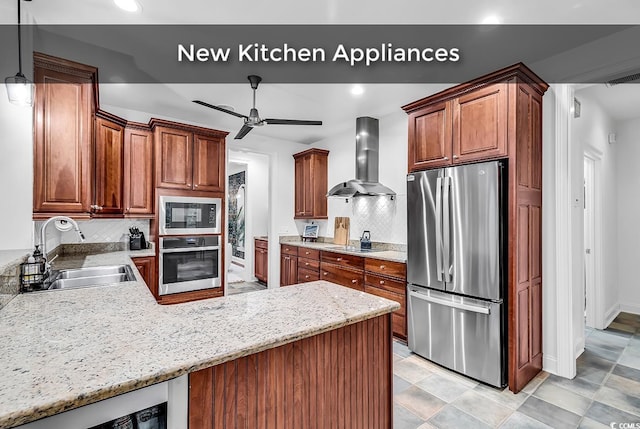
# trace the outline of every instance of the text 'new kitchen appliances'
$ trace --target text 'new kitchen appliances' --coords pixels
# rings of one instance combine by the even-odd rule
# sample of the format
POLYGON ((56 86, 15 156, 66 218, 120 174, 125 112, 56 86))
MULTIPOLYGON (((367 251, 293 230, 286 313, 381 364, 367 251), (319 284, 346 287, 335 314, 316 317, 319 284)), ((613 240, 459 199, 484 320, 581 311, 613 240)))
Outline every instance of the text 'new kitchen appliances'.
POLYGON ((491 385, 501 387, 506 385, 506 312, 505 303, 506 261, 505 254, 506 218, 504 214, 506 197, 506 168, 501 161, 495 161, 412 173, 407 176, 408 208, 408 259, 407 263, 408 325, 408 345, 412 351, 441 365, 491 385))

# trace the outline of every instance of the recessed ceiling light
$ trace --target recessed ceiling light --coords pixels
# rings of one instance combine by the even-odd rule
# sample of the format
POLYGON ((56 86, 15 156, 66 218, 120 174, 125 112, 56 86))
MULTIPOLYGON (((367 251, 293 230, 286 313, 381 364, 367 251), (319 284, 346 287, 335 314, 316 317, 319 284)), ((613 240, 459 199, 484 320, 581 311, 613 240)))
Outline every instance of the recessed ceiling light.
POLYGON ((142 9, 141 5, 138 1, 134 0, 114 0, 114 3, 120 8, 128 12, 138 12, 142 9))
POLYGON ((496 15, 488 15, 482 20, 481 24, 488 25, 493 25, 500 24, 501 22, 500 18, 496 15))
POLYGON ((354 96, 360 95, 364 93, 364 88, 360 85, 353 85, 350 91, 352 95, 356 95, 354 96))

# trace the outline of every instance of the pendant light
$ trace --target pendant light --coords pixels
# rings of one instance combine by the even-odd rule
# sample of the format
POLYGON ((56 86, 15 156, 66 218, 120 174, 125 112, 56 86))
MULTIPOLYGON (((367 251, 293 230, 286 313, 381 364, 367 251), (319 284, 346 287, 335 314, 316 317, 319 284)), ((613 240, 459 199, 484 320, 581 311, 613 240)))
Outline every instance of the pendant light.
POLYGON ((18 8, 18 22, 17 26, 18 36, 18 50, 19 70, 17 74, 6 78, 5 83, 9 100, 10 103, 22 106, 31 106, 33 102, 33 94, 34 88, 33 83, 26 78, 22 72, 21 39, 21 10, 20 5, 22 0, 17 0, 18 8))

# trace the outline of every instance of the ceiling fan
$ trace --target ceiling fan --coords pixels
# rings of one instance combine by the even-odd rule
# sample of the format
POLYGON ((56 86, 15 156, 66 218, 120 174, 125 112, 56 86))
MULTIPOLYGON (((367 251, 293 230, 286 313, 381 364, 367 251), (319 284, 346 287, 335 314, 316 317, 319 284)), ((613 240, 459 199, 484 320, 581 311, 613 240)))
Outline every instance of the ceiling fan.
POLYGON ((276 119, 272 118, 268 119, 261 119, 255 105, 256 95, 256 91, 260 82, 262 81, 262 77, 255 75, 249 75, 248 79, 253 90, 253 105, 248 116, 214 105, 198 100, 193 100, 193 102, 231 115, 245 119, 242 127, 235 137, 235 139, 241 139, 252 130, 253 127, 262 126, 266 124, 285 125, 322 125, 322 121, 285 119, 276 119))

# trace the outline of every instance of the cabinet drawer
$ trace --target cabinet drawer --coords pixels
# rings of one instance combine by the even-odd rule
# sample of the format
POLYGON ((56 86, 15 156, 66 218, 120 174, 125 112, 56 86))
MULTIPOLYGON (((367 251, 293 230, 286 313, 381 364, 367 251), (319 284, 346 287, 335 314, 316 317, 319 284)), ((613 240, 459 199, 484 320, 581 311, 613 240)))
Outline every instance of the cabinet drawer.
MULTIPOLYGON (((300 269, 304 269, 311 270, 318 272, 319 270, 320 265, 320 261, 318 260, 308 259, 304 257, 298 257, 298 266, 300 269)), ((300 251, 302 250, 304 249, 300 249, 300 251)))
POLYGON ((255 248, 259 248, 266 249, 268 248, 268 242, 264 240, 255 239, 255 248))
POLYGON ((286 244, 281 244, 281 254, 289 254, 287 255, 297 256, 298 252, 298 248, 299 247, 286 244))
POLYGON ((365 272, 365 284, 374 287, 386 290, 390 292, 406 295, 406 286, 405 282, 393 279, 372 274, 368 272, 365 272))
POLYGON ((401 308, 391 314, 392 327, 392 331, 394 335, 403 339, 406 339, 407 335, 406 304, 406 296, 375 287, 365 284, 365 292, 391 300, 398 302, 401 306, 401 308))
POLYGON ((396 277, 403 281, 406 280, 406 263, 385 260, 370 258, 365 258, 365 271, 392 277, 396 277))
POLYGON ((316 249, 312 249, 303 247, 299 247, 298 250, 298 256, 301 257, 315 260, 319 261, 320 257, 320 251, 316 249))
POLYGON ((364 270, 364 258, 359 256, 339 253, 324 251, 322 251, 321 256, 322 262, 330 263, 352 268, 359 270, 364 270))
POLYGON ((314 271, 302 268, 298 268, 298 283, 301 283, 315 281, 320 280, 320 276, 319 271, 316 270, 314 271))
POLYGON ((364 276, 362 270, 353 270, 341 267, 337 265, 329 264, 323 262, 321 265, 320 276, 322 280, 324 280, 362 291, 364 290, 364 276))

